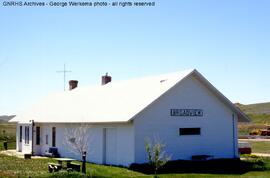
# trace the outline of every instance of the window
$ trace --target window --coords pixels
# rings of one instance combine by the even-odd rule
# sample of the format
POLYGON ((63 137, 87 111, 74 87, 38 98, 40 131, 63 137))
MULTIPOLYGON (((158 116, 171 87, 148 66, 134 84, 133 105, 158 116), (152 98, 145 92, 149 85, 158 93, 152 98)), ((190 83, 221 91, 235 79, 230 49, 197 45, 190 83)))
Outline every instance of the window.
POLYGON ((55 147, 56 145, 56 128, 54 127, 52 127, 52 147, 55 147))
POLYGON ((40 145, 40 127, 36 127, 36 145, 40 145))
POLYGON ((77 138, 70 138, 69 141, 70 143, 74 144, 76 139, 77 138))
POLYGON ((25 144, 29 144, 29 126, 25 126, 25 144))
POLYGON ((22 126, 20 126, 19 133, 19 142, 22 142, 22 126))
POLYGON ((46 135, 46 140, 45 138, 46 141, 47 146, 48 144, 48 135, 46 135))
POLYGON ((200 135, 201 133, 201 128, 180 128, 179 131, 179 135, 200 135))

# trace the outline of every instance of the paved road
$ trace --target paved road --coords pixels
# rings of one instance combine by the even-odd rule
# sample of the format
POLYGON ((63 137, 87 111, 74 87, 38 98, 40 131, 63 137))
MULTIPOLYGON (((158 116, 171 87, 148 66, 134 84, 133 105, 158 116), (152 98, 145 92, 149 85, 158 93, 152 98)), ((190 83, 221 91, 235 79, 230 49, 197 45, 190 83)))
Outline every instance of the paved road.
MULTIPOLYGON (((15 150, 2 150, 1 152, 0 150, 0 154, 4 154, 10 156, 15 156, 19 158, 24 158, 24 154, 20 152, 18 152, 15 150)), ((39 158, 43 158, 47 159, 47 157, 37 156, 31 156, 31 158, 35 158, 33 159, 37 158, 41 159, 39 158)))
POLYGON ((253 139, 238 139, 238 141, 250 141, 253 142, 251 141, 258 142, 260 141, 265 142, 270 142, 270 139, 266 139, 257 138, 253 139))
POLYGON ((270 157, 270 154, 264 153, 251 153, 251 155, 254 155, 262 157, 270 157))

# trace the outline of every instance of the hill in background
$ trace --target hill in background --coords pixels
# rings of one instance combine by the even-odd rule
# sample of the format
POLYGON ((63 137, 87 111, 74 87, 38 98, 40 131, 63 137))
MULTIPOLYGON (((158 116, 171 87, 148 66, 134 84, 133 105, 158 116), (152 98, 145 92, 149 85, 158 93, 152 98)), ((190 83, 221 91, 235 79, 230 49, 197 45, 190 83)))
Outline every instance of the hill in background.
POLYGON ((258 123, 270 125, 270 102, 266 102, 268 103, 261 103, 245 105, 238 103, 235 104, 238 108, 242 110, 245 114, 247 114, 253 123, 258 123))
POLYGON ((7 122, 11 119, 15 117, 15 115, 9 115, 11 116, 4 115, 2 116, 0 116, 0 122, 7 122))
POLYGON ((247 114, 270 114, 270 102, 266 102, 268 103, 261 103, 253 104, 245 105, 238 103, 234 104, 239 108, 244 112, 247 114))

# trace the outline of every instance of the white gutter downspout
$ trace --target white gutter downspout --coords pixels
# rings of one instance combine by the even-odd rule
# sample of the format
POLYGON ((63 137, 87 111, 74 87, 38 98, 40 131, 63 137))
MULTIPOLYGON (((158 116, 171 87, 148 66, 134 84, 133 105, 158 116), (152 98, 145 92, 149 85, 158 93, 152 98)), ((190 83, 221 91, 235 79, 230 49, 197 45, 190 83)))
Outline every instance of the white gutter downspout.
POLYGON ((238 152, 236 145, 237 142, 238 144, 238 139, 236 137, 236 133, 235 122, 235 118, 233 113, 232 115, 232 119, 233 133, 233 148, 234 158, 238 158, 237 150, 238 152))
POLYGON ((34 139, 33 141, 34 137, 34 129, 35 123, 34 125, 34 120, 31 120, 32 124, 32 140, 31 144, 32 142, 31 147, 31 154, 33 157, 34 153, 34 139))

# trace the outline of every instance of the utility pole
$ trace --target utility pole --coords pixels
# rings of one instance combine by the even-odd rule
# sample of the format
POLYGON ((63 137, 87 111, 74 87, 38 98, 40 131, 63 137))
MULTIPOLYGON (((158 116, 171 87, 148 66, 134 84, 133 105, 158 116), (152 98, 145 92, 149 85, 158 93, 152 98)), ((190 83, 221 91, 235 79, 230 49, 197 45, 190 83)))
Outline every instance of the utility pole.
POLYGON ((67 71, 64 63, 64 70, 60 71, 55 71, 58 73, 63 73, 64 86, 64 90, 65 92, 66 83, 65 85, 66 81, 66 73, 71 72, 73 71, 68 70, 67 71))

